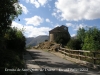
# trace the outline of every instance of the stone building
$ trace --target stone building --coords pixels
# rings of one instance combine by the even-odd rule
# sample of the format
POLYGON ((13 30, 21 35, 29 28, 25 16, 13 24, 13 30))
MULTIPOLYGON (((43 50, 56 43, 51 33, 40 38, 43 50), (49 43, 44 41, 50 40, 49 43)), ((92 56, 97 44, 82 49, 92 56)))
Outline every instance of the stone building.
POLYGON ((68 27, 67 27, 63 25, 61 26, 59 28, 59 26, 49 31, 49 41, 52 42, 50 41, 55 41, 56 37, 59 35, 65 34, 66 36, 70 37, 70 35, 68 31, 68 27))

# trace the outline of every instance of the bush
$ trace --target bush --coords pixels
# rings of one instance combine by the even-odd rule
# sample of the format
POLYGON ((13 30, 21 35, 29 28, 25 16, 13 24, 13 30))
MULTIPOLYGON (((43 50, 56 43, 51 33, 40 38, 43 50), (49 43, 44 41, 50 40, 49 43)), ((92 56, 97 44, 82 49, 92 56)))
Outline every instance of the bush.
POLYGON ((3 44, 0 48, 0 56, 1 54, 0 61, 1 59, 0 65, 0 69, 1 73, 0 71, 1 74, 0 75, 4 74, 5 75, 24 75, 24 72, 23 71, 19 72, 15 71, 10 71, 6 72, 8 71, 5 72, 5 68, 12 69, 19 69, 17 68, 21 69, 24 68, 23 56, 23 52, 25 51, 24 47, 25 49, 25 39, 24 35, 23 35, 21 30, 19 30, 16 28, 11 28, 6 31, 8 32, 6 32, 4 37, 3 40, 2 44, 3 44))
POLYGON ((67 33, 63 33, 65 32, 61 33, 56 34, 55 38, 56 36, 55 42, 63 45, 66 45, 70 39, 70 35, 67 33))
POLYGON ((72 39, 67 43, 67 47, 71 49, 77 50, 81 49, 81 42, 77 39, 72 39))
POLYGON ((7 48, 7 49, 14 50, 16 51, 23 52, 25 48, 25 39, 24 35, 23 35, 21 30, 19 30, 16 28, 11 28, 8 30, 7 31, 5 35, 5 37, 7 48))

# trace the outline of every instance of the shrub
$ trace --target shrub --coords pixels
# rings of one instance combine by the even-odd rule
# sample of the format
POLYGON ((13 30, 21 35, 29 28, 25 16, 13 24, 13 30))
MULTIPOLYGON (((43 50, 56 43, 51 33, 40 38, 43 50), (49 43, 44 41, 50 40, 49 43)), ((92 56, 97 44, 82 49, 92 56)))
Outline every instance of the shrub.
POLYGON ((77 39, 72 39, 67 43, 67 47, 71 49, 77 50, 81 49, 81 42, 77 39))
POLYGON ((7 48, 7 49, 11 49, 17 51, 23 52, 25 47, 25 39, 24 35, 23 35, 21 30, 19 30, 16 28, 12 28, 8 29, 5 35, 6 42, 7 48))

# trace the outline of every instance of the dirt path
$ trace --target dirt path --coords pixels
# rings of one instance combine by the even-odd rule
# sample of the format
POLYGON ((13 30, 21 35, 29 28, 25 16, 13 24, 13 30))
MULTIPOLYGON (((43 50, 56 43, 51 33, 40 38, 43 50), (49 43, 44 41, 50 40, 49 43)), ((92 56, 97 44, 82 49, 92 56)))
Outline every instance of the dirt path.
POLYGON ((43 72, 47 75, 100 75, 100 72, 98 71, 94 71, 90 69, 76 64, 72 62, 59 57, 55 55, 48 52, 46 52, 41 50, 37 50, 31 49, 33 50, 28 50, 28 51, 32 58, 40 68, 40 69, 45 70, 43 72))

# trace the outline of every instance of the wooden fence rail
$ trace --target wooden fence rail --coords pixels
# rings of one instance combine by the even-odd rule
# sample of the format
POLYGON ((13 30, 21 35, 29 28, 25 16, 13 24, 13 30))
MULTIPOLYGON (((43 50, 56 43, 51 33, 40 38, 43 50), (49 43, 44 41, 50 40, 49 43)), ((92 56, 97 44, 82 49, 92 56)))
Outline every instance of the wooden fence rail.
POLYGON ((83 60, 90 62, 92 62, 94 64, 99 64, 100 66, 100 52, 91 51, 79 50, 71 50, 63 48, 61 48, 58 50, 61 54, 62 53, 71 57, 77 58, 78 59, 83 60), (89 60, 91 60, 91 61, 87 61, 89 60), (95 61, 99 60, 98 61, 98 62, 95 61), (83 58, 84 58, 85 59, 83 59, 83 58))

